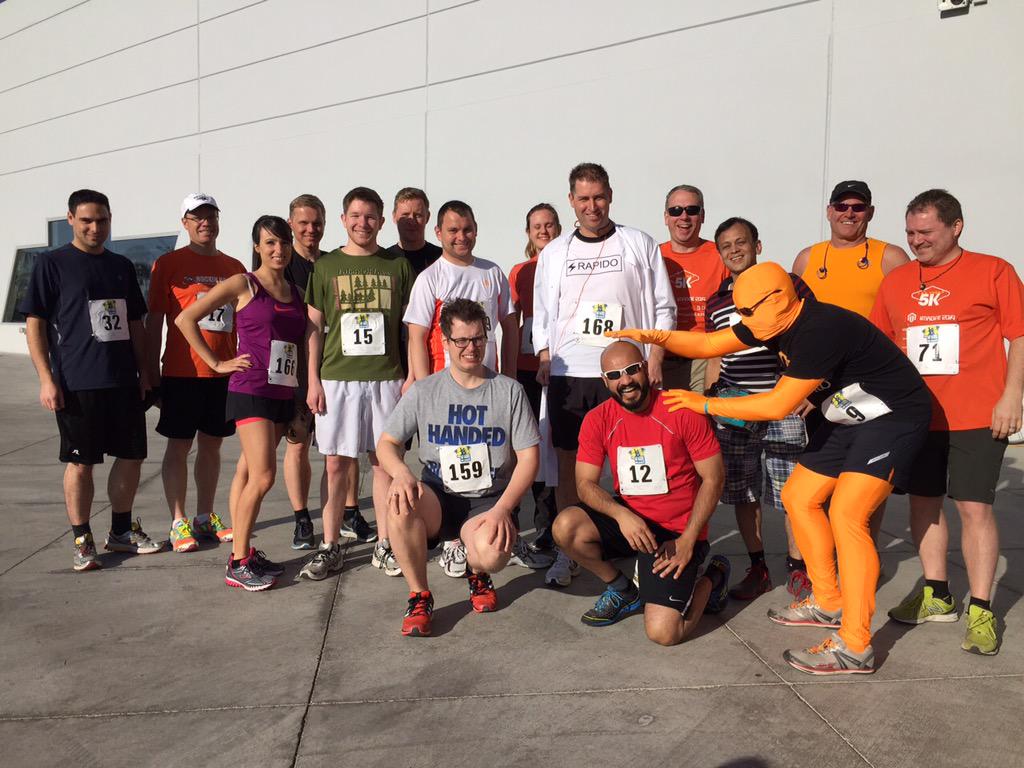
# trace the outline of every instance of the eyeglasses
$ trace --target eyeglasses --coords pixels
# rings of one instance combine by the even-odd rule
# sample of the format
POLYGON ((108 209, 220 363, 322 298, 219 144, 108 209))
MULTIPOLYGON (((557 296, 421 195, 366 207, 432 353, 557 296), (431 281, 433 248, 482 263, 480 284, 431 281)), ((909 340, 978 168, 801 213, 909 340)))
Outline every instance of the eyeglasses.
POLYGON ((486 334, 480 336, 452 338, 447 339, 459 349, 463 349, 471 344, 475 346, 482 346, 486 344, 487 340, 486 334))
POLYGON ((761 299, 757 301, 754 305, 748 308, 736 308, 737 313, 744 317, 751 317, 759 305, 766 301, 771 296, 782 291, 780 288, 772 291, 761 299))
POLYGON ((832 206, 835 211, 842 213, 852 209, 853 212, 860 213, 866 211, 870 206, 866 203, 856 203, 852 204, 848 203, 833 203, 832 206))
POLYGON ((615 370, 603 371, 601 375, 610 381, 618 380, 621 376, 626 375, 631 376, 635 375, 646 366, 646 362, 642 361, 629 365, 624 368, 615 370))
POLYGON ((703 210, 701 205, 690 205, 686 206, 673 206, 666 209, 666 211, 669 216, 676 217, 681 216, 684 212, 690 216, 696 216, 703 210))
POLYGON ((219 219, 219 213, 215 212, 200 215, 192 214, 187 215, 183 218, 190 221, 215 221, 219 219))

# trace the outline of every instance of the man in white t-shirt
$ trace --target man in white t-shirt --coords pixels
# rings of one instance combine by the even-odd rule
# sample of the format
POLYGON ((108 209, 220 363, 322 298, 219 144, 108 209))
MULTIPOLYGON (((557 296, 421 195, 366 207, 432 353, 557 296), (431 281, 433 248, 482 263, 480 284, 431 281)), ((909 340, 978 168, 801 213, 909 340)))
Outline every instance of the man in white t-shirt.
MULTIPOLYGON (((578 438, 584 415, 610 396, 601 378, 600 355, 610 341, 603 332, 631 327, 634 322, 648 322, 661 330, 675 329, 676 306, 666 267, 655 240, 645 232, 613 223, 608 214, 613 195, 607 172, 601 165, 586 162, 573 168, 569 176, 569 196, 579 227, 554 239, 540 252, 534 283, 533 341, 539 358, 538 382, 548 386, 548 405, 552 439, 558 455, 559 479, 556 495, 559 510, 579 503, 574 484, 578 438)), ((561 553, 545 578, 548 583, 567 587, 577 566, 561 553)), ((654 346, 648 355, 648 375, 653 388, 661 388, 663 351, 654 346)))
MULTIPOLYGON (((511 299, 508 278, 495 263, 473 256, 477 235, 477 227, 472 208, 462 201, 452 200, 442 205, 438 213, 435 234, 442 247, 442 255, 416 278, 404 320, 408 329, 409 351, 408 356, 411 378, 418 381, 449 366, 448 354, 439 322, 441 309, 446 302, 459 298, 469 299, 481 305, 487 317, 487 339, 483 365, 513 379, 516 375, 519 340, 518 322, 511 299), (502 334, 500 364, 495 331, 500 324, 502 334)), ((447 575, 458 578, 466 573, 465 547, 457 540, 445 541, 439 563, 447 575)))

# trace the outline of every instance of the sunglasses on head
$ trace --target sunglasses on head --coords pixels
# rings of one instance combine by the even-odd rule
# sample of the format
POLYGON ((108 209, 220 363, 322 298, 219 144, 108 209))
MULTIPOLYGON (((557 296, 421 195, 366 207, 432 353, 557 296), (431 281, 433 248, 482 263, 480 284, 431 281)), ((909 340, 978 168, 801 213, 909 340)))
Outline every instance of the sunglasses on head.
POLYGON ((870 206, 866 203, 833 203, 832 206, 837 212, 845 212, 848 210, 852 210, 853 212, 860 213, 866 211, 870 206))
POLYGON ((627 366, 621 369, 605 371, 602 372, 602 376, 611 381, 618 380, 621 376, 626 375, 632 376, 636 374, 645 367, 646 362, 642 361, 627 366))
POLYGON ((757 308, 761 304, 774 294, 781 292, 781 289, 775 289, 760 299, 752 306, 748 308, 736 308, 737 313, 744 317, 751 317, 757 308))
POLYGON ((673 206, 666 209, 669 216, 676 217, 680 216, 685 212, 687 215, 694 216, 698 215, 702 210, 701 205, 690 205, 686 206, 673 206))

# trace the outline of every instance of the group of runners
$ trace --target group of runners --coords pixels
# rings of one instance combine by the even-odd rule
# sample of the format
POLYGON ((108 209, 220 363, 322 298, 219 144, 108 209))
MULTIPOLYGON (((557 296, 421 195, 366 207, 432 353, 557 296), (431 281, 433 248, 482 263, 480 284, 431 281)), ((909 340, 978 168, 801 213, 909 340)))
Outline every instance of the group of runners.
POLYGON ((286 569, 252 545, 252 530, 264 497, 275 483, 279 443, 285 439, 284 476, 295 519, 292 548, 312 550, 297 575, 317 581, 343 569, 346 540, 373 544, 372 564, 410 587, 401 633, 429 636, 433 609, 427 564, 432 548, 445 575, 467 580, 472 609, 488 613, 499 605, 491 576, 511 563, 545 571, 546 584, 564 588, 585 567, 606 585, 582 623, 602 627, 642 611, 647 637, 663 646, 681 643, 704 615, 773 590, 762 539, 763 506, 782 513, 787 537, 786 582, 790 603, 767 612, 773 623, 833 630, 820 644, 785 651, 790 665, 813 674, 872 673, 871 628, 879 570, 875 539, 890 492, 909 493, 912 537, 922 560, 924 585, 888 615, 910 624, 967 618, 963 649, 990 656, 1000 647, 990 600, 1000 545, 992 505, 1008 435, 1020 430, 1024 384, 1024 287, 1009 262, 960 247, 964 219, 958 200, 941 189, 921 193, 906 206, 907 240, 915 258, 866 234, 874 212, 870 188, 862 181, 841 181, 826 204, 831 237, 798 253, 790 273, 774 262, 757 263, 763 247, 754 223, 732 216, 704 238, 705 203, 699 187, 679 184, 664 199, 667 242, 611 220, 611 182, 602 166, 586 162, 570 170, 568 196, 577 224, 563 233, 555 207, 540 203, 526 213, 527 256, 509 273, 474 254, 478 229, 472 207, 455 199, 439 207, 433 228, 440 248, 425 241, 431 213, 426 193, 410 186, 396 193, 391 213, 400 241, 387 250, 378 243, 387 212, 377 191, 357 186, 341 202, 346 245, 324 253, 325 204, 311 194, 293 199, 287 219, 263 215, 253 224, 251 268, 217 250, 220 207, 208 194, 186 196, 179 213, 190 244, 155 261, 146 302, 130 261, 106 249, 112 210, 103 193, 80 189, 68 199, 72 243, 38 257, 21 307, 43 406, 56 413, 75 571, 101 567, 90 527, 94 466, 111 455, 109 551, 149 554, 167 544, 146 534, 132 510, 147 443, 145 410, 160 407, 157 431, 167 439, 162 474, 174 552, 193 552, 203 541, 231 543, 224 581, 249 592, 270 589, 286 569), (709 552, 707 524, 718 503, 732 505, 750 560, 745 576, 732 583, 729 559, 709 552), (962 611, 946 573, 949 534, 942 500, 948 494, 959 514, 971 598, 962 611), (222 439, 237 431, 241 447, 224 520, 216 503, 222 439), (319 541, 309 513, 312 441, 324 456, 319 541), (359 456, 371 464, 374 528, 359 509, 359 456), (519 502, 532 492, 536 536, 528 543, 520 534, 519 502), (187 511, 188 458, 195 444, 196 511, 187 511), (403 455, 415 443, 422 471, 417 477, 403 455), (636 558, 632 573, 620 570, 621 558, 636 558))

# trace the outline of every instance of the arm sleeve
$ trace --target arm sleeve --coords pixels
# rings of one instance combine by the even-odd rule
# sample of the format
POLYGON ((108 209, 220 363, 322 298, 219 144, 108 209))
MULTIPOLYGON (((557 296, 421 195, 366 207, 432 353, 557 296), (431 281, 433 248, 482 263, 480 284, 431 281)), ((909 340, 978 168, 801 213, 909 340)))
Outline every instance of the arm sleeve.
POLYGON ((601 426, 599 422, 598 409, 594 409, 586 414, 582 423, 578 440, 577 461, 600 467, 603 466, 607 451, 605 444, 601 437, 601 426))
POLYGON ((164 258, 160 257, 154 263, 151 272, 150 283, 148 293, 148 303, 150 311, 168 314, 167 297, 167 280, 165 262, 164 258))
POLYGON ((709 458, 721 452, 719 443, 711 426, 711 420, 685 409, 677 412, 682 423, 681 431, 683 442, 692 460, 699 461, 709 458))
POLYGON ((1007 262, 998 260, 993 276, 1000 327, 1003 337, 1011 341, 1024 335, 1024 287, 1013 266, 1007 262))
POLYGON ((890 340, 896 341, 894 328, 886 308, 885 295, 885 280, 876 295, 875 301, 871 312, 868 319, 890 340))
POLYGON ((509 316, 515 314, 515 309, 512 303, 510 283, 508 279, 500 267, 495 267, 495 276, 499 288, 497 313, 499 322, 509 316))
POLYGON ((537 257, 537 265, 534 276, 533 305, 533 337, 534 349, 538 351, 550 348, 550 339, 549 330, 553 325, 555 319, 554 306, 557 301, 557 297, 548 293, 547 278, 549 263, 553 257, 551 249, 553 243, 558 243, 557 239, 545 247, 537 257))
POLYGON ((322 312, 323 311, 322 282, 322 270, 318 270, 315 263, 314 267, 309 277, 304 298, 305 303, 322 312))
POLYGON ((539 428, 537 422, 521 384, 514 380, 510 380, 513 385, 510 392, 510 405, 511 446, 514 451, 522 450, 540 444, 539 428))
POLYGON ((412 287, 408 305, 403 319, 404 323, 411 323, 430 328, 433 320, 435 307, 430 284, 430 273, 425 271, 417 277, 412 287))
POLYGON ((663 341, 656 342, 675 355, 692 359, 707 359, 737 352, 760 344, 749 344, 742 340, 734 330, 737 326, 710 333, 705 333, 682 331, 675 331, 665 334, 663 341))
POLYGON ((127 298, 126 302, 129 320, 138 320, 145 316, 147 312, 146 303, 141 291, 138 280, 135 264, 129 260, 125 258, 125 268, 128 280, 127 298))
POLYGON ((731 398, 710 398, 707 402, 707 410, 708 414, 753 421, 768 421, 781 419, 788 415, 805 399, 817 389, 824 379, 798 379, 783 375, 771 391, 753 395, 731 398))
POLYGON ((813 299, 815 298, 813 293, 805 281, 800 277, 793 273, 790 274, 795 290, 798 299, 813 299))
POLYGON ((400 297, 400 307, 404 310, 410 302, 411 298, 411 293, 415 278, 410 262, 404 256, 400 259, 404 262, 401 266, 402 278, 402 289, 400 297))
POLYGON ((421 382, 415 382, 399 400, 394 409, 386 421, 384 428, 384 432, 402 443, 406 442, 417 432, 418 426, 417 417, 420 391, 422 387, 421 382))
POLYGON ((652 267, 654 303, 654 327, 657 329, 670 331, 675 329, 677 306, 665 262, 656 243, 646 235, 645 240, 648 246, 648 256, 652 267))
POLYGON ((27 315, 32 315, 48 321, 56 312, 57 293, 56 288, 56 281, 51 273, 49 257, 40 254, 36 259, 32 269, 26 291, 18 307, 20 313, 27 315))

